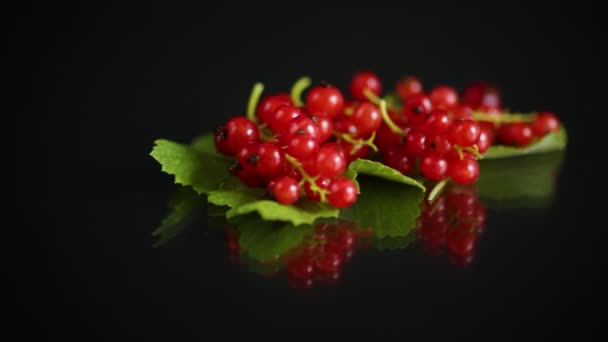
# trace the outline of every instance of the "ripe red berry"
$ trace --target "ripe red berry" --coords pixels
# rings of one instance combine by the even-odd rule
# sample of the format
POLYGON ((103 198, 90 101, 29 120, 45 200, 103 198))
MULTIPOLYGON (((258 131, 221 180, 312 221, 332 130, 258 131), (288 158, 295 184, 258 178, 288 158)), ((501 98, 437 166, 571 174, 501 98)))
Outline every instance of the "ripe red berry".
POLYGON ((248 143, 257 142, 259 141, 259 131, 256 125, 252 121, 245 117, 234 117, 227 122, 226 127, 226 139, 227 139, 230 151, 234 151, 234 153, 242 146, 248 143))
POLYGON ((284 135, 288 133, 290 123, 297 117, 305 115, 300 108, 290 105, 280 105, 268 120, 268 123, 271 129, 276 133, 280 135, 284 135))
POLYGON ((261 175, 255 171, 244 168, 238 171, 238 176, 241 182, 246 185, 250 187, 264 187, 268 182, 268 177, 261 175))
POLYGON ((441 155, 447 154, 448 152, 452 151, 452 144, 447 137, 448 136, 443 134, 441 135, 437 135, 430 140, 427 139, 428 143, 427 150, 429 152, 441 155))
POLYGON ((379 97, 382 92, 382 85, 379 77, 374 73, 370 71, 360 71, 354 75, 350 82, 349 87, 351 95, 357 100, 362 101, 366 101, 368 100, 364 93, 364 89, 369 89, 372 93, 379 97))
POLYGON ((317 141, 320 143, 327 141, 332 135, 334 128, 333 121, 329 117, 321 115, 314 114, 310 117, 317 128, 318 134, 317 141))
MULTIPOLYGON (((317 202, 321 200, 321 196, 320 193, 313 191, 309 182, 305 182, 304 185, 304 189, 306 194, 308 198, 317 202)), ((330 178, 323 177, 319 177, 315 182, 315 183, 319 188, 324 189, 328 189, 331 182, 330 178)))
POLYGON ((540 137, 544 136, 548 133, 553 132, 559 130, 560 124, 559 120, 553 113, 547 112, 538 113, 532 125, 532 129, 535 136, 540 137))
POLYGON ((470 119, 472 116, 473 111, 472 108, 466 105, 460 105, 451 109, 454 119, 462 118, 463 119, 470 119))
POLYGON ((314 271, 314 262, 311 257, 306 255, 302 255, 289 261, 287 265, 287 269, 290 275, 295 278, 304 279, 309 278, 313 275, 314 271))
POLYGON ((338 270, 342 265, 342 258, 339 254, 332 252, 328 252, 330 253, 325 253, 321 255, 315 259, 315 267, 320 270, 326 272, 333 272, 338 270))
POLYGON ((481 154, 485 153, 492 144, 494 139, 494 135, 493 130, 491 124, 482 122, 479 124, 480 128, 480 135, 476 144, 478 150, 481 154))
POLYGON ((452 144, 458 145, 462 147, 466 147, 471 146, 476 143, 479 138, 480 133, 480 129, 479 125, 476 121, 468 119, 458 119, 451 128, 448 134, 448 138, 452 144))
POLYGON ((448 174, 451 179, 456 183, 464 185, 470 184, 474 182, 478 178, 479 174, 479 166, 478 162, 474 158, 467 154, 465 154, 461 160, 457 155, 452 155, 448 162, 448 174))
POLYGON ((513 145, 517 146, 522 147, 529 145, 534 139, 534 135, 530 124, 526 123, 518 122, 520 123, 505 124, 500 127, 498 133, 501 142, 508 145, 513 145))
POLYGON ((262 99, 259 104, 256 112, 259 119, 263 122, 268 123, 271 118, 278 107, 282 105, 293 105, 292 99, 289 94, 285 93, 276 94, 270 95, 262 99))
POLYGON ((404 101, 408 98, 414 95, 419 94, 423 92, 423 86, 421 82, 418 78, 411 76, 402 79, 398 81, 395 88, 398 96, 404 101))
POLYGON ((319 113, 324 113, 330 117, 334 117, 341 113, 342 113, 344 105, 344 98, 339 88, 329 85, 314 86, 308 93, 306 97, 306 106, 310 112, 319 113))
POLYGON ((448 112, 442 109, 433 109, 430 113, 425 122, 422 128, 424 132, 432 136, 447 133, 450 128, 452 124, 452 119, 448 112))
POLYGON ((226 128, 224 127, 220 127, 215 130, 214 135, 214 144, 217 150, 222 154, 229 156, 233 156, 236 152, 237 151, 233 151, 227 140, 227 135, 226 128))
POLYGON ((413 129, 406 135, 405 140, 405 154, 412 156, 418 156, 422 155, 425 151, 427 146, 426 141, 427 137, 423 132, 419 130, 413 129))
POLYGON ((279 178, 274 180, 274 185, 272 189, 272 193, 276 200, 281 204, 285 205, 289 205, 295 203, 299 199, 301 191, 297 180, 291 177, 283 176, 279 178))
POLYGON ((358 195, 356 186, 352 180, 348 178, 344 177, 335 177, 331 182, 329 188, 330 193, 326 196, 329 202, 333 207, 341 209, 349 207, 355 203, 357 199, 358 195))
POLYGON ((434 88, 429 95, 431 102, 435 108, 450 109, 454 107, 458 104, 458 94, 456 90, 452 87, 445 85, 441 85, 434 88))
POLYGON ((331 178, 339 175, 345 170, 346 166, 346 160, 340 148, 334 143, 325 143, 319 150, 315 158, 315 165, 317 173, 322 176, 331 178))
POLYGON ((476 235, 472 234, 455 233, 448 236, 448 248, 450 253, 457 256, 462 256, 471 255, 475 247, 476 239, 476 235))
POLYGON ((274 174, 279 171, 285 161, 283 153, 279 146, 273 143, 264 143, 259 145, 257 150, 258 158, 257 167, 256 169, 259 174, 269 176, 274 174))
POLYGON ((370 134, 378 129, 382 123, 382 117, 379 108, 375 105, 369 102, 362 102, 355 107, 353 114, 351 117, 352 122, 357 128, 358 133, 362 136, 366 136, 370 134))
POLYGON ((319 132, 317 127, 312 119, 306 115, 300 115, 289 122, 288 126, 288 130, 283 134, 282 139, 284 143, 287 142, 294 137, 298 135, 307 135, 314 139, 314 140, 318 140, 319 132))
POLYGON ((292 156, 299 160, 305 160, 309 159, 315 155, 319 149, 319 144, 314 138, 309 135, 297 135, 289 139, 287 143, 287 153, 292 156))
POLYGON ((394 133, 387 125, 383 124, 379 128, 376 133, 376 137, 374 140, 374 142, 378 148, 382 151, 387 150, 390 146, 400 145, 404 141, 403 137, 398 134, 394 133))
POLYGON ((500 96, 499 92, 497 88, 483 81, 477 81, 473 82, 466 87, 463 94, 463 104, 470 106, 474 110, 478 109, 482 106, 485 106, 487 108, 500 108, 500 96))
POLYGON ((400 145, 395 145, 389 147, 383 151, 383 159, 385 164, 390 167, 406 175, 411 173, 415 166, 415 157, 408 155, 405 151, 404 147, 400 145))
POLYGON ((257 153, 259 144, 257 143, 250 143, 244 145, 240 147, 237 151, 236 157, 242 168, 251 171, 256 172, 256 169, 258 161, 258 157, 257 153))
POLYGON ((408 121, 409 122, 415 125, 423 123, 426 119, 427 114, 429 114, 432 107, 430 99, 423 94, 418 94, 410 97, 405 100, 404 105, 404 111, 408 121))
POLYGON ((428 179, 432 181, 438 181, 443 179, 446 177, 448 170, 448 163, 444 157, 438 154, 434 153, 430 153, 421 158, 419 167, 423 175, 428 179))

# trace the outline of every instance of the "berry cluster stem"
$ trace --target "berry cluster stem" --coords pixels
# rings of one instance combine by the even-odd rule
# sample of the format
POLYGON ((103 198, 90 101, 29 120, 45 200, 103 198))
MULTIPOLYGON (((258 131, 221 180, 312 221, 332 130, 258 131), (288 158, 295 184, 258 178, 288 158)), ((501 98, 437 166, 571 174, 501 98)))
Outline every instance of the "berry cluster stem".
POLYGON ((464 156, 462 151, 466 151, 469 152, 474 155, 476 159, 482 159, 483 155, 479 152, 477 145, 474 145, 470 147, 463 147, 455 144, 454 148, 457 152, 459 156, 460 159, 462 160, 464 156))
POLYGON ((536 115, 524 114, 505 114, 507 113, 499 114, 492 114, 484 112, 475 112, 472 114, 472 118, 478 121, 482 121, 491 122, 496 124, 505 123, 532 122, 535 119, 536 115))
POLYGON ((380 110, 383 120, 391 130, 392 132, 401 136, 405 136, 406 134, 404 130, 402 129, 396 124, 394 122, 390 117, 388 113, 387 108, 386 101, 382 99, 379 104, 380 110))
MULTIPOLYGON (((378 147, 374 144, 374 140, 376 136, 376 131, 372 132, 372 133, 368 139, 357 139, 348 134, 339 132, 336 131, 336 132, 331 133, 338 138, 348 142, 354 145, 354 146, 359 145, 369 146, 374 152, 378 152, 378 147)), ((352 154, 355 151, 351 151, 352 154)))
POLYGON ((296 106, 300 107, 304 106, 304 102, 302 101, 301 96, 304 90, 310 86, 312 82, 310 77, 304 76, 300 78, 293 84, 290 94, 292 100, 296 106))
POLYGON ((255 123, 259 122, 258 121, 255 111, 259 100, 264 89, 264 85, 258 82, 254 84, 253 88, 248 101, 247 110, 247 118, 255 123))
POLYGON ((330 192, 326 189, 322 189, 316 184, 316 180, 320 177, 318 176, 312 177, 306 172, 296 158, 285 153, 285 157, 288 162, 301 174, 302 178, 301 185, 307 182, 310 184, 310 189, 314 192, 320 195, 321 202, 326 202, 326 195, 330 192))

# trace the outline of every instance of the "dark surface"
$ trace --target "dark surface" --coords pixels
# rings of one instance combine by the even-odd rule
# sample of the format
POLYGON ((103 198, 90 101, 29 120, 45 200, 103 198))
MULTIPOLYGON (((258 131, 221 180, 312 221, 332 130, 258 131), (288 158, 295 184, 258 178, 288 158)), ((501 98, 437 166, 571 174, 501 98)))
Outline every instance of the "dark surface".
POLYGON ((44 174, 31 167, 24 168, 37 177, 27 198, 36 197, 35 218, 30 207, 25 215, 37 254, 23 259, 28 293, 20 311, 31 332, 86 340, 95 336, 110 340, 118 336, 147 337, 180 340, 190 337, 206 338, 212 334, 289 338, 282 330, 319 337, 369 335, 379 338, 390 335, 406 339, 409 335, 492 340, 504 336, 525 337, 530 331, 554 335, 570 335, 585 332, 579 324, 587 315, 578 308, 584 303, 594 305, 594 293, 588 277, 598 252, 585 246, 589 226, 581 221, 582 198, 578 180, 591 176, 591 169, 579 166, 589 152, 584 124, 578 117, 591 116, 599 100, 593 96, 596 66, 600 62, 599 36, 591 7, 495 8, 484 10, 463 7, 437 10, 411 8, 402 11, 332 10, 320 14, 312 9, 262 11, 245 17, 227 9, 106 6, 95 8, 55 8, 39 4, 21 25, 32 35, 25 40, 32 52, 25 57, 33 100, 26 102, 25 124, 37 133, 27 146, 39 158, 23 160, 44 165, 44 174), (553 204, 547 208, 488 212, 488 225, 473 265, 465 270, 452 267, 445 258, 428 257, 415 247, 395 252, 364 251, 346 265, 339 285, 300 292, 290 289, 284 276, 268 279, 230 264, 221 233, 208 231, 203 221, 161 249, 152 249, 152 232, 166 213, 167 200, 175 188, 148 154, 155 139, 161 137, 185 142, 244 111, 251 84, 262 80, 270 91, 287 89, 303 73, 345 87, 352 71, 370 67, 384 78, 387 89, 403 74, 417 74, 428 87, 445 82, 461 88, 471 80, 488 79, 502 86, 506 107, 524 111, 547 109, 557 113, 569 129, 570 142, 553 204))

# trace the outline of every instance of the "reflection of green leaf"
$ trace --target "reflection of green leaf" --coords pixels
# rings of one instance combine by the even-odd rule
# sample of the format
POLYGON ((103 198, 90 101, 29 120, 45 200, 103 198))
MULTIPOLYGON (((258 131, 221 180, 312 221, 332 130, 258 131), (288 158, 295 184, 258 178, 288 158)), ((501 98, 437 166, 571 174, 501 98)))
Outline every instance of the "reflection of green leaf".
POLYGON ((153 232, 153 236, 159 236, 159 238, 153 246, 156 247, 163 245, 183 231, 193 220, 200 213, 204 210, 206 201, 205 198, 198 195, 190 188, 182 187, 170 200, 170 212, 161 223, 159 227, 153 232))
POLYGON ((373 228, 376 236, 380 238, 387 237, 406 236, 416 224, 416 220, 420 213, 419 205, 423 197, 423 191, 418 187, 397 184, 379 178, 366 176, 360 176, 358 179, 361 186, 361 193, 356 203, 350 208, 343 211, 343 215, 348 219, 356 221, 361 229, 373 228))
POLYGON ((204 153, 200 153, 189 146, 161 139, 156 141, 151 154, 162 166, 162 171, 175 176, 175 183, 188 186, 192 186, 195 191, 199 193, 206 193, 220 188, 224 181, 230 176, 228 170, 231 164, 230 160, 204 153))
POLYGON ((312 233, 313 229, 311 225, 303 225, 295 226, 290 223, 264 220, 254 215, 249 215, 246 217, 240 217, 236 222, 236 226, 239 232, 239 246, 244 249, 249 257, 258 260, 270 260, 278 257, 295 247, 302 242, 306 234, 312 233))
POLYGON ((555 189, 555 177, 564 156, 563 151, 543 154, 524 156, 517 158, 512 158, 480 161, 480 175, 475 184, 480 197, 491 206, 510 207, 515 206, 543 206, 549 203, 555 189))
POLYGON ((553 151, 562 150, 566 147, 567 141, 567 135, 566 130, 562 127, 559 131, 548 134, 542 138, 523 148, 516 147, 512 146, 498 145, 491 146, 483 155, 483 159, 494 159, 503 158, 548 152, 553 151))
POLYGON ((392 250, 403 249, 407 248, 410 244, 416 240, 416 235, 415 231, 410 231, 406 236, 392 237, 388 237, 380 239, 375 239, 374 245, 379 251, 386 250, 392 250))
POLYGON ((263 200, 253 201, 230 209, 227 213, 227 218, 231 218, 237 216, 257 212, 263 219, 268 220, 288 221, 296 225, 303 224, 312 224, 317 218, 324 217, 337 217, 339 213, 338 209, 312 201, 306 198, 303 198, 294 204, 289 206, 282 205, 273 200, 263 200))
POLYGON ((416 180, 404 175, 400 172, 379 162, 363 159, 357 159, 349 165, 348 169, 354 171, 359 175, 365 175, 372 176, 395 182, 401 183, 418 187, 422 190, 425 191, 424 185, 416 180))

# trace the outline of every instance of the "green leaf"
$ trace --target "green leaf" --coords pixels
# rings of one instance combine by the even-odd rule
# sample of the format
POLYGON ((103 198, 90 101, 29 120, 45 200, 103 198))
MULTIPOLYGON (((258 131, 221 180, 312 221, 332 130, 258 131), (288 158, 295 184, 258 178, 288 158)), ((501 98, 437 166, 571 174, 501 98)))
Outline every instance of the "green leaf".
POLYGON ((256 212, 265 220, 288 221, 295 225, 306 224, 312 224, 316 219, 324 217, 337 217, 339 213, 338 209, 322 204, 313 201, 306 198, 303 198, 294 204, 288 206, 280 204, 273 200, 261 200, 249 202, 232 208, 226 214, 228 219, 238 216, 256 212))
POLYGON ((475 184, 480 197, 492 207, 499 207, 546 206, 551 200, 556 188, 556 178, 564 157, 563 151, 549 153, 524 156, 520 158, 510 158, 480 161, 480 175, 475 184))
POLYGON ((567 142, 567 134, 565 128, 562 128, 556 132, 550 133, 532 143, 528 146, 523 148, 511 146, 499 145, 493 145, 483 154, 483 159, 493 159, 513 157, 561 150, 565 149, 567 142))
POLYGON ((295 225, 291 223, 264 220, 254 215, 249 215, 237 221, 236 227, 239 232, 239 246, 244 249, 249 257, 261 261, 274 259, 279 257, 302 242, 306 234, 311 234, 314 228, 310 225, 295 225))
POLYGON ((202 154, 207 155, 218 157, 223 159, 227 159, 229 158, 219 153, 215 147, 214 141, 214 137, 213 133, 207 133, 193 139, 193 141, 189 146, 197 152, 202 154))
POLYGON ((231 165, 229 160, 211 154, 201 153, 189 146, 162 139, 156 141, 151 156, 159 162, 162 167, 162 171, 175 176, 175 183, 187 186, 191 186, 197 193, 205 193, 219 189, 227 178, 230 177, 228 170, 231 165))
POLYGON ((367 176, 360 176, 358 179, 361 186, 361 192, 356 203, 350 208, 342 211, 343 217, 357 222, 361 229, 372 228, 377 238, 405 236, 416 226, 417 219, 420 214, 420 204, 423 198, 424 193, 419 186, 410 186, 397 184, 380 178, 367 176))
POLYGON ((159 227, 153 232, 153 236, 160 236, 153 246, 156 247, 162 246, 179 234, 205 209, 205 199, 194 192, 191 188, 181 187, 170 200, 170 212, 161 223, 159 227))
POLYGON ((406 236, 392 237, 388 237, 380 239, 375 239, 374 244, 375 248, 381 251, 386 250, 391 250, 404 249, 408 247, 412 242, 416 241, 416 235, 415 231, 410 231, 406 236))
POLYGON ((379 162, 365 159, 358 159, 349 164, 348 170, 354 171, 358 174, 373 176, 387 180, 414 186, 419 188, 423 191, 426 190, 423 184, 414 179, 404 175, 400 172, 379 162))

